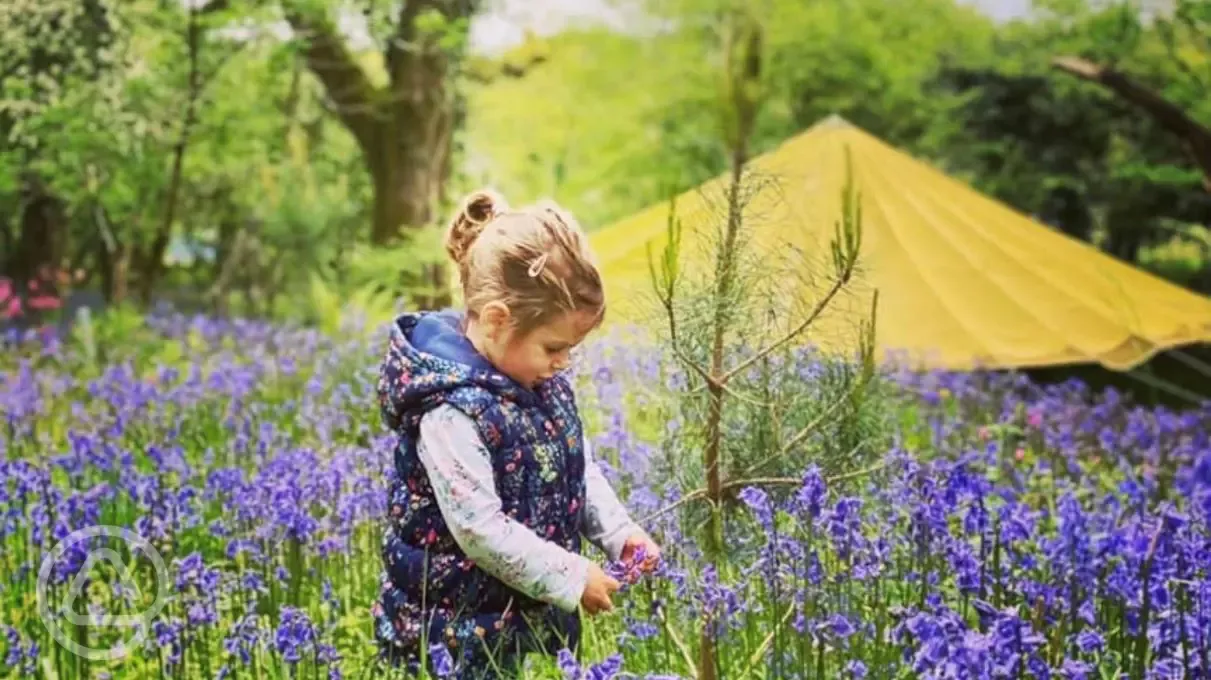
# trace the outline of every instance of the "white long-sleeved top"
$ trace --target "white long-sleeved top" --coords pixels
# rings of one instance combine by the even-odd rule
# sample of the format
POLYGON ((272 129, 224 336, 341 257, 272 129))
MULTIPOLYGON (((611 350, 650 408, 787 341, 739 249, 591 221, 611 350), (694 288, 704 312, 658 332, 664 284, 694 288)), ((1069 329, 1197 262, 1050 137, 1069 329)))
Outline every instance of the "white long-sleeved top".
MULTIPOLYGON (((418 453, 428 475, 438 505, 455 541, 476 565, 522 593, 572 612, 577 608, 585 587, 590 561, 538 536, 533 531, 504 513, 496 490, 490 455, 472 419, 449 405, 440 405, 421 418, 418 453)), ((582 536, 602 549, 611 560, 618 560, 628 537, 642 533, 594 462, 587 435, 584 439, 586 493, 582 536)))

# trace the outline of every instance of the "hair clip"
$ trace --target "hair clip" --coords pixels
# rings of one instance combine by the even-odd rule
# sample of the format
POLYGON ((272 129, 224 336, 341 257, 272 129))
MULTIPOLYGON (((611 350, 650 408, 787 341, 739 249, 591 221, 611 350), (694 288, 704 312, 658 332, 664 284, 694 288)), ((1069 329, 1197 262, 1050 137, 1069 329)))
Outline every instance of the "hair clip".
POLYGON ((545 252, 533 261, 528 270, 528 274, 531 278, 536 277, 541 273, 547 262, 549 254, 545 252))

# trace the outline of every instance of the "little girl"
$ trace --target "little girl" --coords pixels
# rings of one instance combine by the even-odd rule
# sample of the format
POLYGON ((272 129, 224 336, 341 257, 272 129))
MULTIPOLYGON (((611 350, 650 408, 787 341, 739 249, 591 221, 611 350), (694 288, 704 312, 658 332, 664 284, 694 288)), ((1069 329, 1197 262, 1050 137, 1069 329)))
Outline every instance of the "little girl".
POLYGON ((525 653, 576 649, 580 636, 579 606, 590 614, 610 610, 619 584, 581 554, 582 536, 615 560, 645 555, 647 569, 654 566, 660 550, 632 520, 592 460, 566 370, 570 352, 602 322, 605 306, 602 283, 581 228, 553 203, 512 211, 491 191, 470 195, 447 229, 446 250, 458 266, 467 311, 406 314, 395 321, 377 386, 383 419, 399 435, 390 500, 391 525, 383 541, 384 574, 381 599, 375 603, 376 636, 386 657, 417 672, 425 653, 431 670, 466 678, 517 673, 525 653))

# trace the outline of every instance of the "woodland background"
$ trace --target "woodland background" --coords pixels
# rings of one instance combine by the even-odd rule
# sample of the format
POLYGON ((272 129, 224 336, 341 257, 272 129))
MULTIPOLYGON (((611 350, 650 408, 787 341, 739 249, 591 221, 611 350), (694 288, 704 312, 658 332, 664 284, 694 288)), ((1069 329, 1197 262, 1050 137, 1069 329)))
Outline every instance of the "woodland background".
MULTIPOLYGON (((517 203, 550 195, 572 210, 588 229, 597 228, 727 170, 725 107, 720 100, 726 0, 614 0, 612 22, 581 22, 490 50, 473 45, 468 35, 497 5, 471 0, 277 0, 9 0, 0 6, 0 278, 10 317, 35 315, 77 290, 89 304, 166 301, 215 313, 280 318, 315 317, 318 308, 367 289, 420 304, 444 303, 448 281, 436 235, 453 202, 468 190, 491 183, 517 203)), ((1189 0, 1160 3, 1045 0, 1009 19, 954 0, 763 0, 749 5, 762 21, 762 100, 751 145, 756 155, 834 112, 1052 226, 1195 290, 1211 293, 1211 184, 1211 3, 1189 0)))

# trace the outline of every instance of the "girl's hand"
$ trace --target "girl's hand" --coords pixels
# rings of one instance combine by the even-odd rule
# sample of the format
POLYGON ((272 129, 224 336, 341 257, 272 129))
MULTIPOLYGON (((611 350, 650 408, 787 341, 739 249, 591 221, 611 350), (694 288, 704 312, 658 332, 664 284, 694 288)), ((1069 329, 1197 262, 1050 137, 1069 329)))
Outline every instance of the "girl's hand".
POLYGON ((586 583, 581 600, 582 607, 592 616, 604 611, 610 611, 613 607, 611 595, 619 589, 621 584, 609 576, 596 564, 590 564, 586 583))
POLYGON ((632 561, 637 550, 642 547, 644 559, 642 566, 643 572, 651 572, 657 566, 661 554, 660 549, 650 537, 644 532, 640 531, 627 539, 624 545, 620 558, 622 562, 627 563, 632 561))

